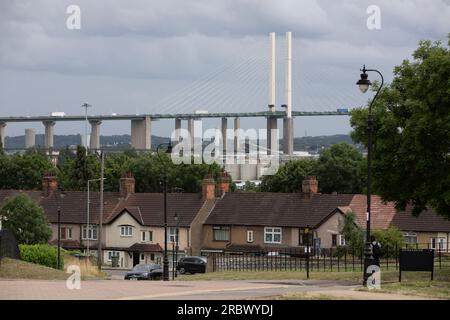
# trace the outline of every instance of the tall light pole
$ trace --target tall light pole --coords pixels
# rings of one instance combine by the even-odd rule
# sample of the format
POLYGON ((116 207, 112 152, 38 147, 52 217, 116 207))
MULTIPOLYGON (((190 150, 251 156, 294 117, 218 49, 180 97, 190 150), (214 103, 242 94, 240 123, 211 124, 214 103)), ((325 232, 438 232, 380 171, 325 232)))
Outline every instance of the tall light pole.
POLYGON ((174 257, 175 263, 174 267, 175 271, 174 272, 174 276, 177 277, 177 271, 176 269, 178 261, 179 240, 179 217, 177 212, 175 212, 174 218, 176 226, 175 243, 175 248, 174 257))
POLYGON ((87 156, 88 144, 87 134, 88 130, 88 111, 87 111, 89 107, 91 107, 93 106, 87 103, 84 103, 81 107, 85 108, 85 146, 86 154, 87 156))
POLYGON ((369 105, 367 126, 368 136, 367 173, 367 200, 366 223, 366 241, 364 255, 363 286, 367 285, 367 280, 370 275, 367 272, 368 267, 374 263, 373 254, 371 243, 370 228, 371 230, 371 179, 372 169, 373 127, 372 106, 380 91, 384 83, 383 75, 377 69, 366 69, 364 65, 359 79, 356 84, 358 85, 362 93, 366 93, 371 83, 366 72, 375 72, 379 74, 381 78, 381 84, 369 105))
MULTIPOLYGON (((90 184, 91 182, 100 181, 102 180, 102 178, 98 178, 96 179, 91 179, 87 181, 87 223, 86 230, 87 250, 87 255, 89 258, 90 254, 90 238, 89 234, 90 224, 90 184)), ((93 234, 93 229, 92 231, 92 236, 93 234)))
POLYGON ((167 227, 168 229, 167 220, 167 183, 168 185, 167 178, 167 167, 164 163, 159 151, 162 146, 167 145, 166 153, 169 154, 172 152, 172 145, 170 139, 168 143, 163 143, 159 144, 156 151, 159 159, 164 169, 163 183, 164 195, 164 245, 163 268, 163 280, 168 282, 169 278, 169 272, 168 251, 167 247, 168 243, 168 232, 167 227))
POLYGON ((61 264, 60 259, 61 238, 61 199, 63 199, 65 195, 65 193, 58 188, 58 189, 55 194, 56 199, 57 203, 57 269, 60 269, 61 264))

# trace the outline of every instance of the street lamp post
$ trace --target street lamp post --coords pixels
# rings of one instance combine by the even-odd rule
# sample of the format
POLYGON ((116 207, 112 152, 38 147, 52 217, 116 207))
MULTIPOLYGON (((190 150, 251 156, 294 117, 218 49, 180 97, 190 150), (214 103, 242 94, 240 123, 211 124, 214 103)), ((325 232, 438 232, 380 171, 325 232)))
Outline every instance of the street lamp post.
POLYGON ((55 194, 56 199, 57 203, 57 269, 60 269, 61 264, 60 262, 60 258, 61 238, 61 206, 60 202, 63 197, 64 199, 65 193, 58 188, 58 189, 55 194))
POLYGON ((308 224, 305 230, 306 238, 306 256, 307 260, 306 263, 307 279, 309 279, 309 271, 310 253, 310 245, 309 241, 310 235, 310 228, 308 224))
POLYGON ((162 143, 158 145, 157 150, 158 157, 164 169, 163 185, 164 193, 164 245, 163 268, 163 280, 168 282, 169 278, 169 272, 168 251, 168 239, 167 210, 167 170, 165 165, 160 155, 159 151, 162 146, 167 145, 166 153, 169 154, 172 152, 172 147, 170 139, 168 143, 162 143))
POLYGON ((177 277, 177 273, 176 268, 178 263, 178 259, 179 241, 179 219, 177 211, 174 216, 174 218, 176 225, 175 244, 175 253, 174 251, 175 257, 174 256, 175 262, 175 274, 174 272, 175 277, 177 277))
MULTIPOLYGON (((102 178, 98 178, 96 179, 91 179, 87 180, 87 220, 86 233, 87 247, 87 251, 86 253, 89 258, 90 254, 90 241, 89 230, 91 230, 91 234, 93 239, 94 230, 90 228, 90 184, 91 182, 100 181, 102 180, 102 178)), ((100 241, 101 241, 101 239, 97 240, 100 241)))
POLYGON ((366 72, 375 72, 379 74, 381 78, 381 83, 374 97, 371 101, 369 105, 367 126, 368 134, 367 173, 367 200, 366 223, 366 242, 364 252, 364 262, 363 281, 363 285, 367 285, 367 280, 370 275, 367 272, 368 267, 374 263, 372 249, 370 241, 371 219, 371 179, 373 139, 373 127, 372 106, 380 91, 384 83, 383 75, 377 69, 366 69, 364 65, 359 79, 356 84, 358 85, 362 93, 366 93, 371 83, 366 72))

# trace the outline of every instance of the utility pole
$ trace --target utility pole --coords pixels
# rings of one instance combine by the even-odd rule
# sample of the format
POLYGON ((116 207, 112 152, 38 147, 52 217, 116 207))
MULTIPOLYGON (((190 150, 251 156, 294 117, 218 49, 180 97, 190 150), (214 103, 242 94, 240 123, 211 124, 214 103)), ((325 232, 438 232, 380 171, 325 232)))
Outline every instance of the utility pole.
POLYGON ((103 218, 104 196, 104 152, 105 151, 101 150, 101 167, 100 188, 100 207, 99 220, 98 251, 97 258, 98 268, 100 271, 102 264, 103 259, 102 250, 102 236, 103 218))

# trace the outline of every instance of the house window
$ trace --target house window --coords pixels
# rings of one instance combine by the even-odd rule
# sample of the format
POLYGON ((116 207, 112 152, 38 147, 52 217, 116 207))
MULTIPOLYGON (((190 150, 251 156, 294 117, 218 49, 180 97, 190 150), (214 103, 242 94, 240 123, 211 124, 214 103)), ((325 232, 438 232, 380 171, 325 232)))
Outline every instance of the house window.
POLYGON ((118 251, 108 251, 108 261, 111 261, 114 256, 118 257, 120 256, 120 252, 118 251))
POLYGON ((340 234, 339 236, 338 234, 339 246, 345 246, 346 244, 345 240, 345 236, 340 234))
POLYGON ((120 226, 120 236, 125 237, 132 237, 132 230, 133 232, 132 226, 120 226))
POLYGON ((216 241, 229 241, 229 237, 230 229, 228 226, 213 226, 213 240, 216 241))
MULTIPOLYGON (((305 246, 308 244, 307 241, 307 236, 306 231, 304 228, 300 228, 299 231, 299 245, 301 245, 305 246)), ((313 244, 313 233, 311 230, 309 233, 309 245, 312 246, 313 244)))
POLYGON ((177 241, 176 228, 174 227, 169 227, 168 229, 167 238, 168 236, 167 241, 170 242, 175 242, 177 241))
POLYGON ((148 241, 152 242, 153 240, 153 231, 149 231, 148 234, 148 241))
POLYGON ((95 225, 83 225, 82 230, 82 239, 85 240, 97 240, 97 226, 95 225))
POLYGON ((442 250, 444 250, 445 246, 445 238, 431 238, 431 249, 442 250))
POLYGON ((141 231, 141 241, 143 242, 147 241, 146 234, 148 233, 145 231, 141 231))
POLYGON ((412 232, 407 232, 403 234, 404 240, 405 243, 408 244, 415 245, 417 242, 417 234, 412 232))
POLYGON ((266 227, 264 230, 265 235, 264 240, 265 238, 265 243, 281 243, 282 235, 282 229, 279 227, 266 227))
POLYGON ((72 228, 65 227, 61 227, 60 230, 60 236, 61 240, 72 239, 72 228))
POLYGON ((140 260, 143 261, 145 260, 145 255, 144 254, 140 254, 140 260))
POLYGON ((339 235, 335 234, 332 234, 332 246, 335 247, 337 246, 337 236, 339 235))
POLYGON ((254 234, 253 230, 247 230, 247 242, 251 243, 252 242, 254 241, 254 234))

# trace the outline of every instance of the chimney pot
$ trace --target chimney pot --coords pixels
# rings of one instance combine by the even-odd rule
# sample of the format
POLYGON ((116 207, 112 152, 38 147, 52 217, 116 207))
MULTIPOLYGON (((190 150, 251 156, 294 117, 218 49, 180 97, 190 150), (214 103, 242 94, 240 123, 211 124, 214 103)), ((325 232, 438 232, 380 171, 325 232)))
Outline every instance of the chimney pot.
POLYGON ((50 196, 52 193, 58 189, 58 180, 56 174, 52 172, 45 172, 42 179, 42 194, 45 198, 46 197, 50 196))
POLYGON ((120 184, 119 189, 121 198, 127 198, 130 194, 135 193, 135 179, 132 173, 128 172, 126 173, 125 173, 121 176, 119 184, 120 184))
POLYGON ((211 174, 209 174, 203 179, 202 184, 202 197, 204 201, 206 200, 210 200, 215 198, 215 183, 214 179, 211 174))
POLYGON ((227 172, 223 172, 220 176, 218 180, 218 196, 220 197, 224 194, 230 191, 230 183, 231 179, 227 172))
POLYGON ((307 176, 302 182, 302 192, 306 194, 311 194, 318 193, 318 182, 316 178, 316 176, 307 176))

